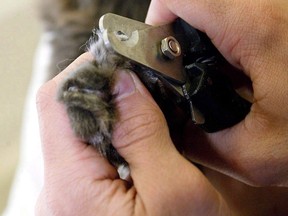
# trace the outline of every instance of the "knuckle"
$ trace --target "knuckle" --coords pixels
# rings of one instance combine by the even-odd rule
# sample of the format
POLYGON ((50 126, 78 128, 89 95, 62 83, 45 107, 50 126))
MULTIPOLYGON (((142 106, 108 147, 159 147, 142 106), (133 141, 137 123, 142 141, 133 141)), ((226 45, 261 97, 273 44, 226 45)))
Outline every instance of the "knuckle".
POLYGON ((46 110, 46 109, 49 104, 52 98, 54 100, 56 96, 56 88, 55 84, 52 79, 51 81, 48 82, 42 85, 38 90, 36 94, 36 103, 37 109, 40 114, 46 110))
POLYGON ((45 106, 46 102, 47 95, 46 90, 46 84, 45 84, 41 86, 38 90, 36 94, 36 105, 38 110, 42 110, 46 105, 45 106))

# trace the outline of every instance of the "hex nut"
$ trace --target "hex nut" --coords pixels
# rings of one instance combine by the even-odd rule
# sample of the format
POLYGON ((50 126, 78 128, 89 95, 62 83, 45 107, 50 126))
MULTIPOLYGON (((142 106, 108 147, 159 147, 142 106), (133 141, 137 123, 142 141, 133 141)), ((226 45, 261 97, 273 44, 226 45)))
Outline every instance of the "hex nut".
POLYGON ((181 48, 179 43, 174 37, 170 36, 165 38, 161 41, 161 52, 162 52, 164 56, 171 60, 172 60, 181 55, 181 48))

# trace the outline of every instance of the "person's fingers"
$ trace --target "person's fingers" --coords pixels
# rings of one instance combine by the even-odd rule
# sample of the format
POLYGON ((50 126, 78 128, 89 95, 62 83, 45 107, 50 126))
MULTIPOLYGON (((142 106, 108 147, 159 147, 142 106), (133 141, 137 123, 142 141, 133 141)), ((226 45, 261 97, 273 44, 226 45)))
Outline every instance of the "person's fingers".
MULTIPOLYGON (((178 17, 184 20, 192 26, 200 31, 205 32, 217 48, 229 62, 238 68, 242 69, 242 66, 238 56, 233 53, 238 45, 240 36, 244 34, 247 29, 244 24, 247 24, 247 21, 236 25, 237 27, 241 25, 238 32, 234 30, 234 23, 240 19, 237 17, 246 4, 245 2, 231 1, 226 1, 222 0, 218 1, 208 0, 209 1, 186 0, 181 1, 165 0, 152 0, 146 18, 146 22, 151 25, 158 25, 170 23, 178 17)), ((249 8, 245 9, 249 11, 249 8)))
POLYGON ((175 18, 176 20, 177 16, 173 11, 169 9, 167 5, 162 3, 162 1, 156 0, 152 0, 149 7, 145 22, 148 24, 153 25, 157 25, 166 24, 172 22, 175 18))
POLYGON ((147 16, 146 21, 148 24, 157 25, 165 23, 169 23, 177 17, 181 17, 192 26, 206 33, 215 45, 228 61, 239 68, 243 69, 249 75, 252 66, 260 66, 254 58, 262 55, 265 56, 272 52, 267 50, 276 48, 274 54, 279 53, 279 46, 275 46, 271 47, 267 46, 267 41, 283 41, 283 29, 286 22, 279 21, 277 24, 273 17, 280 16, 286 13, 285 8, 288 2, 280 1, 276 2, 274 1, 245 1, 221 0, 217 1, 209 0, 205 1, 189 0, 176 1, 170 0, 152 0, 147 16), (277 29, 281 24, 282 28, 277 29), (283 4, 283 8, 278 7, 283 4))
POLYGON ((168 214, 183 215, 188 214, 205 215, 226 208, 225 205, 221 206, 223 201, 219 195, 196 167, 181 156, 174 146, 171 140, 165 119, 160 109, 146 89, 135 74, 121 71, 119 75, 115 90, 118 94, 116 100, 119 113, 119 121, 114 129, 113 138, 113 145, 129 164, 132 179, 140 199, 140 203, 145 203, 145 208, 159 216, 161 210, 163 216, 163 209, 168 214), (203 203, 211 208, 206 209, 202 212, 203 208, 197 208, 194 206, 203 206, 203 203), (191 208, 187 210, 187 202, 193 202, 191 208), (175 185, 175 181, 182 183, 175 185), (189 189, 182 186, 189 185, 189 189), (178 210, 173 212, 176 208, 178 210))
MULTIPOLYGON (((118 92, 116 99, 118 109, 120 117, 119 121, 116 125, 114 133, 113 145, 120 151, 133 145, 133 148, 138 148, 137 146, 145 147, 146 150, 156 148, 166 152, 166 149, 175 149, 173 144, 169 136, 168 128, 164 117, 160 109, 147 90, 136 75, 131 72, 119 72, 119 79, 121 79, 115 87, 115 91, 118 92), (155 145, 150 140, 159 140, 155 145), (146 148, 147 144, 149 148, 146 148)), ((131 155, 126 151, 124 151, 125 157, 129 163, 129 159, 134 157, 138 158, 138 154, 144 154, 148 153, 140 149, 131 155)))
MULTIPOLYGON (((197 168, 192 165, 179 154, 172 143, 164 117, 149 93, 135 75, 127 71, 118 71, 115 90, 119 116, 119 121, 116 126, 113 137, 113 144, 119 152, 129 164, 134 187, 129 190, 124 181, 119 181, 116 170, 109 164, 107 160, 98 154, 93 147, 87 145, 77 138, 72 131, 64 106, 56 100, 56 93, 64 77, 80 64, 91 60, 90 54, 85 54, 77 59, 72 65, 40 89, 37 96, 37 103, 44 156, 45 174, 45 202, 49 204, 48 209, 54 209, 60 206, 62 211, 67 211, 62 208, 68 204, 75 203, 81 194, 86 196, 81 201, 81 205, 72 207, 82 212, 84 204, 89 211, 96 208, 90 200, 91 196, 98 197, 95 202, 99 205, 99 197, 112 198, 110 193, 120 195, 113 201, 122 206, 122 200, 135 200, 135 213, 145 210, 156 215, 162 214, 165 207, 164 215, 173 213, 182 215, 187 213, 206 214, 227 210, 223 200, 197 168), (195 204, 187 210, 188 203, 187 198, 195 204), (74 186, 80 187, 71 194, 71 185, 74 190, 74 186), (175 178, 182 183, 175 186, 175 178), (183 185, 191 185, 188 191, 183 185), (210 208, 202 208, 203 203, 210 208), (155 196, 155 190, 159 191, 155 196)), ((105 212, 105 207, 99 208, 105 212)), ((71 208, 66 210, 71 213, 71 208)), ((40 205, 41 209, 46 207, 40 205)))
POLYGON ((226 1, 222 0, 218 1, 208 0, 209 1, 186 0, 179 1, 167 0, 152 0, 147 14, 146 21, 149 24, 153 25, 157 25, 171 22, 173 20, 177 17, 180 17, 193 26, 198 29, 204 31, 208 30, 211 32, 212 29, 217 29, 224 24, 223 21, 223 17, 232 12, 231 10, 236 7, 237 2, 233 1, 226 1), (233 3, 234 7, 230 7, 233 3))
POLYGON ((82 171, 86 172, 87 176, 90 176, 93 172, 95 179, 104 177, 111 178, 116 178, 117 174, 110 164, 91 147, 75 136, 70 124, 65 107, 56 100, 57 92, 62 81, 67 74, 72 71, 81 64, 87 61, 91 61, 91 54, 83 54, 66 69, 56 77, 45 84, 39 89, 37 96, 37 105, 43 153, 46 173, 50 173, 51 169, 55 175, 56 169, 60 172, 67 171, 75 172, 78 168, 79 176, 82 171), (81 167, 77 167, 77 163, 72 163, 78 160, 87 162, 85 169, 81 167))
POLYGON ((250 112, 243 121, 233 127, 223 131, 205 136, 207 148, 203 148, 203 141, 197 146, 193 145, 192 156, 201 163, 222 171, 228 169, 229 174, 239 178, 239 174, 251 183, 274 184, 278 178, 283 180, 283 166, 275 166, 279 162, 287 164, 287 152, 285 147, 287 143, 287 121, 285 117, 287 112, 287 84, 288 76, 285 72, 287 67, 287 28, 287 1, 280 0, 274 1, 259 0, 255 1, 244 0, 240 1, 215 1, 209 0, 205 1, 187 0, 180 1, 164 0, 153 0, 147 18, 147 23, 155 25, 170 22, 179 16, 193 26, 203 31, 209 36, 216 47, 230 63, 239 68, 251 79, 253 92, 253 104, 250 112), (207 157, 207 151, 212 151, 211 156, 207 157), (276 147, 270 143, 278 143, 276 147), (223 163, 219 165, 219 157, 223 163), (197 155, 196 151, 203 152, 197 155))

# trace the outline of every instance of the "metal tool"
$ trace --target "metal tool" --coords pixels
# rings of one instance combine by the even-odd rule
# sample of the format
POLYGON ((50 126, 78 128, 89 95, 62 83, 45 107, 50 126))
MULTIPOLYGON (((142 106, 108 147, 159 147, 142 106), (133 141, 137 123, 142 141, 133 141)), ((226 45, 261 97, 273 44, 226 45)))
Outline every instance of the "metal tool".
POLYGON ((174 118, 178 118, 179 109, 182 112, 181 116, 186 115, 191 118, 193 122, 208 132, 213 132, 221 130, 234 125, 242 120, 250 110, 251 104, 236 93, 226 76, 224 76, 221 70, 228 63, 220 54, 205 34, 195 29, 179 18, 173 23, 160 26, 152 26, 133 20, 110 13, 102 16, 99 22, 99 28, 103 35, 105 45, 129 60, 133 66, 132 70, 137 74, 153 96, 168 120, 172 124, 174 118))

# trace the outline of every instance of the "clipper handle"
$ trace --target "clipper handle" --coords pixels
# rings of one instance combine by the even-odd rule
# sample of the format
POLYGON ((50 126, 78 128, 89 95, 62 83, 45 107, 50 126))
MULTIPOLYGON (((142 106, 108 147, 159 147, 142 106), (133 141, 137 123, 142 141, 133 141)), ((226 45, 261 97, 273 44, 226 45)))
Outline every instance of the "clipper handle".
POLYGON ((189 92, 190 97, 194 107, 198 109, 205 119, 205 123, 198 125, 208 132, 215 132, 232 126, 243 120, 250 110, 251 103, 246 100, 236 93, 227 76, 225 76, 221 68, 226 68, 224 64, 229 64, 214 46, 206 34, 195 29, 179 18, 175 23, 175 31, 180 32, 183 36, 181 43, 185 53, 183 61, 186 69, 186 73, 191 85, 189 92))
POLYGON ((187 70, 187 74, 190 80, 192 80, 192 84, 191 88, 189 92, 193 105, 198 109, 203 116, 205 120, 204 124, 199 124, 199 127, 203 128, 206 132, 215 132, 232 126, 243 120, 250 110, 251 103, 246 100, 236 93, 229 81, 227 77, 223 75, 216 69, 214 70, 204 65, 199 63, 200 64, 194 64, 194 66, 187 70))

